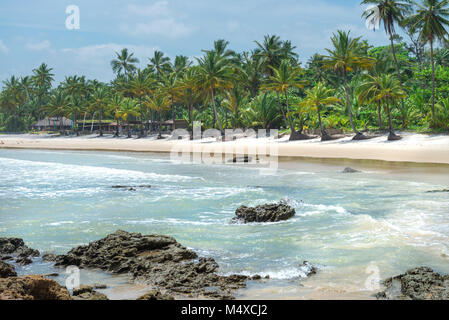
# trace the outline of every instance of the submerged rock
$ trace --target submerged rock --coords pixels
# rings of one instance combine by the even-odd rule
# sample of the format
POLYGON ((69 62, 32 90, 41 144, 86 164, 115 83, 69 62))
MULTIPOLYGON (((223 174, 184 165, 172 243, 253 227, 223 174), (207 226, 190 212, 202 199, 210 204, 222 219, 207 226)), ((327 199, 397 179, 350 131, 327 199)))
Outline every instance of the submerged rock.
POLYGON ((142 235, 138 233, 130 233, 120 230, 102 239, 93 242, 87 245, 78 247, 71 250, 66 254, 57 256, 56 266, 63 266, 74 265, 87 268, 98 268, 111 273, 126 273, 132 275, 135 279, 145 281, 157 289, 163 289, 172 294, 176 293, 184 295, 201 296, 205 294, 208 287, 215 286, 219 288, 218 296, 228 296, 232 290, 245 287, 246 276, 220 276, 215 273, 219 265, 211 258, 198 258, 197 254, 181 245, 173 237, 158 235, 142 235))
POLYGON ((296 212, 294 208, 281 201, 280 203, 274 204, 267 204, 261 205, 254 207, 250 207, 242 206, 237 209, 235 213, 236 217, 233 218, 232 222, 240 221, 244 223, 259 222, 275 222, 280 221, 287 220, 294 216, 296 212))
POLYGON ((303 271, 305 276, 308 277, 313 275, 317 273, 318 269, 313 265, 309 262, 307 261, 303 261, 302 265, 300 265, 301 272, 302 271, 303 271))
POLYGON ((19 238, 10 238, 0 237, 0 256, 2 256, 2 261, 5 257, 7 261, 15 258, 17 264, 24 265, 32 263, 31 257, 37 257, 40 255, 39 251, 28 247, 25 245, 23 240, 19 238))
POLYGON ((138 298, 137 300, 174 300, 174 297, 172 296, 167 294, 163 294, 159 291, 149 291, 149 292, 138 298))
POLYGON ((43 278, 45 277, 32 275, 31 276, 19 277, 0 278, 0 300, 71 300, 70 294, 66 288, 59 285, 56 281, 43 278))
POLYGON ((14 268, 14 266, 9 264, 5 262, 0 260, 0 278, 4 278, 17 276, 17 274, 14 268))
POLYGON ((57 255, 53 253, 45 252, 44 254, 43 252, 42 259, 44 261, 51 262, 55 262, 56 260, 57 255))
POLYGON ((449 189, 444 189, 440 190, 435 190, 427 191, 427 193, 449 193, 449 189))
POLYGON ((73 290, 72 299, 75 300, 109 300, 106 295, 105 295, 94 290, 94 288, 90 286, 86 285, 79 285, 81 286, 73 290))
POLYGON ((384 280, 383 283, 386 288, 385 290, 376 294, 376 298, 382 300, 449 300, 449 275, 442 275, 433 271, 431 268, 425 267, 419 267, 407 271, 406 273, 384 280))
POLYGON ((361 171, 348 167, 347 167, 341 172, 344 173, 360 173, 361 171))

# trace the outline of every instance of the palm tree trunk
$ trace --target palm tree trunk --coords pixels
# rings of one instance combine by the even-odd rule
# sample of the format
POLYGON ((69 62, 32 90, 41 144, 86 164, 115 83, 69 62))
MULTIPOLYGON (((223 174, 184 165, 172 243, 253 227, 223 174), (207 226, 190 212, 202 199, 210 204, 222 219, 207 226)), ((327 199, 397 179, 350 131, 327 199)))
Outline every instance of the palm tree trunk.
POLYGON ((119 119, 117 119, 116 130, 115 135, 113 136, 118 137, 119 137, 119 119))
POLYGON ((347 106, 349 116, 349 120, 354 133, 356 133, 356 136, 360 136, 361 134, 356 128, 353 121, 352 114, 352 110, 349 92, 349 89, 347 77, 347 72, 348 71, 344 70, 344 83, 346 96, 347 106))
POLYGON ((83 123, 83 127, 82 131, 84 132, 85 128, 85 121, 87 112, 84 113, 83 123))
POLYGON ((175 124, 176 116, 176 106, 174 104, 173 97, 171 97, 172 107, 172 118, 173 124, 172 129, 175 130, 176 128, 176 122, 175 124))
POLYGON ((100 132, 99 136, 102 137, 103 135, 102 120, 102 109, 100 109, 99 116, 99 120, 100 132))
POLYGON ((319 123, 320 127, 321 135, 321 141, 331 140, 330 139, 330 137, 325 130, 322 123, 321 112, 321 110, 320 105, 317 104, 317 110, 319 123))
POLYGON ((282 104, 280 98, 279 92, 276 91, 276 93, 278 100, 280 110, 284 120, 284 124, 287 128, 288 124, 287 118, 283 109, 282 104))
POLYGON ((213 108, 214 118, 214 129, 215 127, 215 120, 218 124, 219 129, 222 133, 223 131, 223 129, 221 124, 218 118, 217 112, 216 109, 215 98, 214 91, 212 88, 211 90, 212 104, 213 108))
MULTIPOLYGON (((390 39, 392 51, 392 53, 394 60, 399 82, 402 89, 402 84, 400 71, 398 62, 397 58, 392 34, 390 34, 390 39)), ((401 101, 402 113, 402 127, 405 128, 406 126, 406 117, 404 100, 402 97, 401 101)))
POLYGON ((377 102, 378 119, 379 123, 379 129, 382 130, 383 130, 382 116, 381 113, 381 103, 379 99, 377 102))
POLYGON ((127 121, 127 137, 129 138, 133 137, 131 135, 130 127, 130 123, 128 119, 127 121))
MULTIPOLYGON (((295 129, 293 123, 293 121, 290 115, 288 118, 289 124, 291 131, 292 134, 295 133, 295 129)), ((287 114, 291 113, 290 112, 289 109, 289 105, 288 100, 287 93, 285 90, 284 94, 286 99, 287 114)))
POLYGON ((385 102, 386 104, 386 108, 388 116, 389 122, 389 133, 388 140, 396 140, 400 139, 400 137, 396 136, 393 125, 391 115, 391 110, 390 112, 388 97, 385 102))
POLYGON ((433 40, 431 37, 430 42, 431 55, 432 73, 432 107, 431 105, 432 118, 433 122, 435 119, 435 74, 434 57, 433 44, 433 40))
POLYGON ((162 111, 159 111, 159 130, 158 139, 161 139, 162 137, 162 111))

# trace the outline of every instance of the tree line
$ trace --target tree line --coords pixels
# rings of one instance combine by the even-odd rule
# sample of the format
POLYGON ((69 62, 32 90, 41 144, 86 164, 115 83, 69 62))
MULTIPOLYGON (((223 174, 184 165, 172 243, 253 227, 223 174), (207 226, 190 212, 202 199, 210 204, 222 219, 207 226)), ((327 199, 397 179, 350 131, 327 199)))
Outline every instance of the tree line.
MULTIPOLYGON (((203 128, 216 128, 222 131, 227 128, 278 128, 290 133, 292 140, 310 138, 310 132, 318 132, 323 140, 331 139, 330 128, 354 132, 354 139, 366 139, 365 131, 388 130, 390 140, 400 139, 394 128, 436 132, 449 130, 449 51, 448 46, 449 0, 425 0, 421 2, 384 0, 363 0, 361 5, 370 5, 361 17, 375 28, 382 25, 389 42, 386 46, 373 47, 365 40, 341 29, 334 33, 325 54, 314 54, 303 66, 292 42, 275 35, 266 35, 262 41, 254 41, 254 49, 238 53, 229 48, 229 42, 222 39, 215 41, 212 49, 202 51, 202 56, 193 61, 181 54, 170 60, 162 51, 155 51, 144 68, 138 68, 139 59, 126 48, 122 49, 110 63, 116 78, 108 83, 87 79, 81 75, 68 76, 55 87, 53 69, 44 63, 32 71, 30 76, 12 77, 4 82, 0 97, 0 131, 16 132, 30 130, 33 123, 46 117, 68 118, 74 120, 73 132, 79 135, 81 120, 99 121, 100 125, 99 135, 103 135, 102 122, 114 120, 127 128, 127 136, 131 137, 131 128, 141 138, 152 132, 161 132, 163 119, 184 119, 191 127, 194 121, 201 121, 203 128), (403 29, 404 38, 398 35, 397 28, 403 29)), ((120 135, 117 125, 116 137, 120 135)))

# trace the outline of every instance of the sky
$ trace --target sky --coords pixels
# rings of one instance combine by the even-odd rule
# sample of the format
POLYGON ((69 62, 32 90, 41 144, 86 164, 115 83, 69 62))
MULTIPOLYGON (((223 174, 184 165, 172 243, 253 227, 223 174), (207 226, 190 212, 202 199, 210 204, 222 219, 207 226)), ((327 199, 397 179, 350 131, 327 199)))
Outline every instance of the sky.
POLYGON ((388 38, 382 30, 374 32, 366 28, 361 16, 365 7, 360 5, 360 0, 154 0, 38 0, 0 0, 0 83, 13 75, 20 76, 28 75, 44 61, 52 68, 57 83, 72 75, 84 75, 89 79, 108 81, 114 77, 110 64, 116 52, 126 47, 140 60, 139 67, 145 67, 156 49, 172 58, 180 54, 193 58, 202 55, 201 50, 212 48, 214 40, 223 38, 230 42, 230 48, 237 51, 250 51, 256 47, 254 40, 262 41, 265 34, 277 34, 284 40, 291 40, 303 63, 316 52, 323 53, 325 47, 329 47, 331 34, 339 29, 348 30, 355 36, 361 36, 373 45, 388 45, 388 38), (72 4, 79 8, 79 29, 68 29, 65 24, 68 17, 66 10, 72 4))

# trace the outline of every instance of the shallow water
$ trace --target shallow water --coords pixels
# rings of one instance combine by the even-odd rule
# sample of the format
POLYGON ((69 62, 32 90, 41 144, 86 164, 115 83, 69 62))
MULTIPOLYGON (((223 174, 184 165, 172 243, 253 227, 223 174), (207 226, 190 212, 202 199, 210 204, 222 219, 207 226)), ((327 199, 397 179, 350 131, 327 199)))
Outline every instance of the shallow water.
MULTIPOLYGON (((449 193, 427 193, 427 191, 449 187, 449 167, 417 167, 400 164, 389 166, 360 163, 363 173, 349 174, 340 173, 347 163, 298 160, 283 163, 275 175, 261 175, 258 168, 245 165, 203 165, 172 162, 167 156, 158 154, 66 151, 0 150, 0 236, 22 237, 29 246, 44 251, 63 253, 74 247, 100 238, 119 229, 147 234, 156 233, 174 236, 179 242, 197 251, 199 255, 215 257, 223 274, 235 273, 269 275, 271 280, 260 283, 252 283, 238 294, 243 298, 338 298, 369 297, 377 288, 372 285, 378 279, 400 273, 412 267, 426 265, 438 271, 449 273, 449 193), (229 224, 236 208, 241 205, 257 205, 286 198, 298 213, 292 220, 274 224, 229 224), (305 259, 319 266, 320 273, 304 280, 304 271, 299 266, 305 259), (139 189, 135 192, 110 188, 114 185, 152 185, 150 189, 139 189)), ((111 277, 100 272, 83 272, 81 283, 110 282, 113 288, 129 285, 126 277, 111 277)), ((22 274, 54 272, 50 263, 39 262, 18 270, 22 274)), ((127 297, 112 292, 112 297, 127 297)), ((62 282, 65 276, 56 278, 62 282)))

